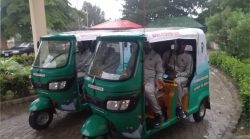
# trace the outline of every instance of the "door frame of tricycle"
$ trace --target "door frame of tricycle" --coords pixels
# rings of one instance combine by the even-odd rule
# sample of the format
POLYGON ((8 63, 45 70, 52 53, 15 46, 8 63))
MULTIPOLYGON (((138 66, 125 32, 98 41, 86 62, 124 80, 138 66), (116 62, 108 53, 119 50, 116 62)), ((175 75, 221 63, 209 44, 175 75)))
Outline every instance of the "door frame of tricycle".
MULTIPOLYGON (((181 31, 177 30, 168 30, 164 31, 164 30, 153 32, 146 33, 147 38, 150 43, 153 43, 161 41, 178 40, 195 40, 196 44, 193 48, 195 47, 195 58, 193 58, 195 63, 192 79, 188 87, 188 114, 198 113, 197 112, 199 109, 200 104, 204 101, 205 103, 206 108, 210 109, 209 94, 209 69, 207 52, 205 35, 204 35, 203 31, 202 31, 198 29, 185 29, 181 31), (195 99, 196 101, 193 100, 195 99)), ((146 131, 145 137, 147 137, 173 124, 178 121, 177 117, 175 115, 173 118, 169 119, 163 123, 162 127, 158 129, 154 129, 146 131)))

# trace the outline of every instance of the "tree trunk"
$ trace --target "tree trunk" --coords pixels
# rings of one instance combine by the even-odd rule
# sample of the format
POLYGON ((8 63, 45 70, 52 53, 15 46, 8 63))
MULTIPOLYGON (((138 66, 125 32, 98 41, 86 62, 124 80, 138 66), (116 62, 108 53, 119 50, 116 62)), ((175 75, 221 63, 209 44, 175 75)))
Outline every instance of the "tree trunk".
POLYGON ((7 39, 2 36, 1 35, 1 40, 0 51, 1 51, 8 48, 7 45, 7 39))

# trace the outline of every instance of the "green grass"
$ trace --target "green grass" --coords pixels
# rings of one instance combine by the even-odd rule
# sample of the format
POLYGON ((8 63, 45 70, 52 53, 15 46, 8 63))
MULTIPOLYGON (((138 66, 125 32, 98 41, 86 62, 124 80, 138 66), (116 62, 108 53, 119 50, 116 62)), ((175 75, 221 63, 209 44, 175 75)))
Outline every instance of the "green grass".
POLYGON ((232 77, 236 82, 239 87, 240 91, 240 96, 242 104, 243 114, 247 116, 247 120, 250 120, 250 96, 250 64, 246 64, 249 62, 239 60, 238 58, 230 56, 225 53, 221 52, 213 52, 215 53, 211 53, 209 59, 210 64, 220 69, 224 72, 232 77))

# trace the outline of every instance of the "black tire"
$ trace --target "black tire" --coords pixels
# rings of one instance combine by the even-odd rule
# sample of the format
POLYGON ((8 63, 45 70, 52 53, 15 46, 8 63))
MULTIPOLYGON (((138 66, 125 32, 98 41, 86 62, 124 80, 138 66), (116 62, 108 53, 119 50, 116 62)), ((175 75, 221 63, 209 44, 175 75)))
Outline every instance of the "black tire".
POLYGON ((108 137, 105 133, 105 135, 94 137, 88 137, 83 135, 82 138, 83 139, 108 139, 108 137))
POLYGON ((47 128, 51 122, 53 118, 53 113, 52 111, 48 109, 49 110, 36 111, 32 111, 30 114, 29 119, 29 123, 32 128, 36 130, 41 130, 47 128), (40 121, 43 120, 45 121, 40 121))
POLYGON ((197 122, 198 122, 202 121, 206 113, 206 105, 205 101, 202 101, 199 107, 199 110, 195 113, 193 115, 194 120, 197 122))

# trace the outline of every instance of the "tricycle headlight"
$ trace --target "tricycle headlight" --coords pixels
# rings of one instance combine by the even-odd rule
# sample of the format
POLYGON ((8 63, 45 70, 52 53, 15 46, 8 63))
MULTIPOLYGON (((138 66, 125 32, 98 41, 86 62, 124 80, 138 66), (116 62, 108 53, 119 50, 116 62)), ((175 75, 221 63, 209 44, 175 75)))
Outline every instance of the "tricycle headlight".
POLYGON ((49 83, 49 89, 52 90, 60 90, 65 88, 67 83, 66 81, 61 81, 59 82, 53 82, 49 83))
POLYGON ((107 102, 107 106, 106 106, 108 110, 118 111, 119 110, 126 110, 128 107, 130 103, 130 100, 110 100, 108 101, 107 102))

